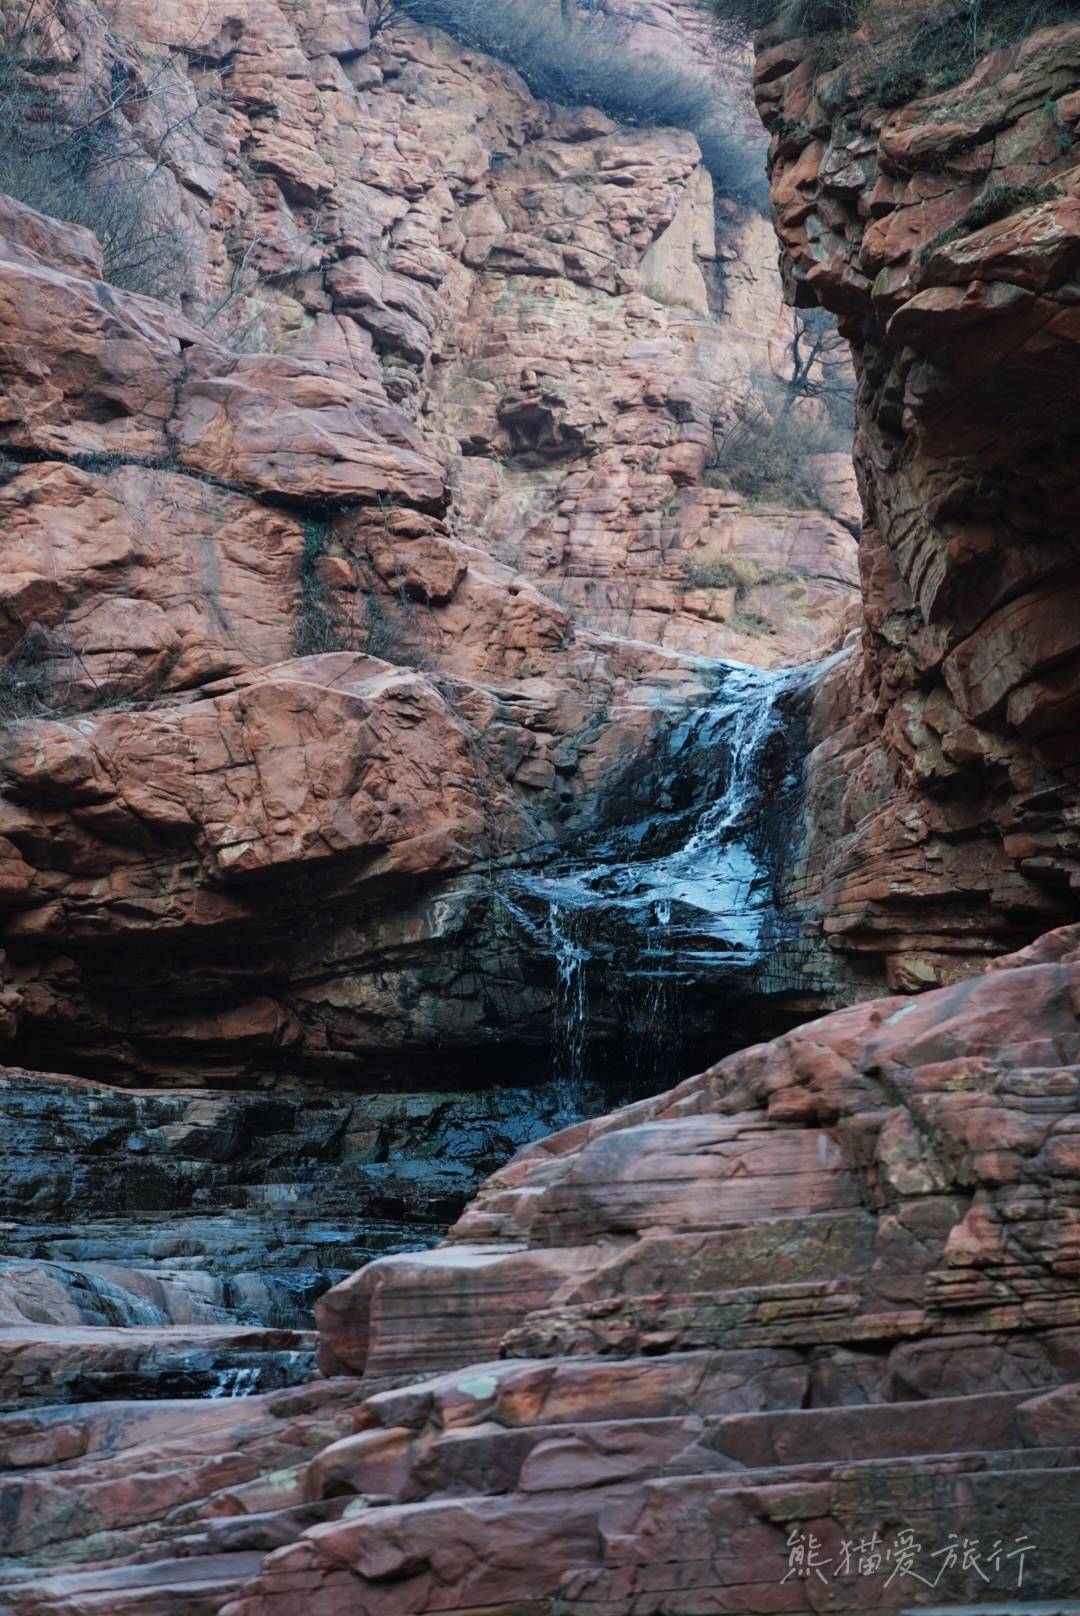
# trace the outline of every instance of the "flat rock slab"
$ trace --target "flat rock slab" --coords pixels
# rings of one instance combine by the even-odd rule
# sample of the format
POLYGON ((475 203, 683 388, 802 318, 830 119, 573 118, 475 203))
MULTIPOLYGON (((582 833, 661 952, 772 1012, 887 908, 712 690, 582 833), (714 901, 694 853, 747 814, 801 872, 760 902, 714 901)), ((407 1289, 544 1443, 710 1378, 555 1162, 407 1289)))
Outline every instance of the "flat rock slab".
POLYGON ((113 1612, 129 1612, 136 1616, 215 1616, 223 1600, 257 1570, 262 1555, 256 1551, 152 1562, 52 1577, 37 1584, 33 1589, 0 1591, 0 1616, 47 1616, 104 1616, 113 1612))

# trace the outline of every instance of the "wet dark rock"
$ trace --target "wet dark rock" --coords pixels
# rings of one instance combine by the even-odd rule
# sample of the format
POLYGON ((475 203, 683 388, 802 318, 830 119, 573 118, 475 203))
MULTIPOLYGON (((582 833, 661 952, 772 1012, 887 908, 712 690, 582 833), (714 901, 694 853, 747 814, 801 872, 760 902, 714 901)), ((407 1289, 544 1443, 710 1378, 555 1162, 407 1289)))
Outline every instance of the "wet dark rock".
MULTIPOLYGON (((130 1322, 119 1309, 115 1326, 58 1324, 47 1319, 38 1324, 0 1325, 0 1411, 102 1400, 177 1398, 228 1398, 304 1384, 314 1376, 315 1338, 311 1332, 216 1325, 169 1325, 157 1328, 130 1322)), ((47 1279, 42 1294, 48 1297, 47 1279)))
POLYGON ((526 964, 553 981, 552 1059, 562 1087, 564 1119, 657 1092, 673 1070, 688 1071, 723 1053, 781 1032, 831 1003, 833 988, 787 881, 800 837, 807 715, 821 673, 816 669, 765 670, 717 664, 712 698, 687 712, 604 800, 600 825, 569 854, 554 855, 541 869, 519 869, 499 878, 497 892, 526 964))
POLYGON ((287 1092, 131 1091, 77 1079, 3 1069, 0 1082, 0 1401, 6 1405, 92 1399, 232 1395, 294 1384, 313 1372, 310 1331, 315 1302, 327 1289, 377 1256, 422 1249, 437 1239, 487 1171, 549 1125, 542 1098, 517 1090, 471 1094, 351 1095, 287 1092))
MULTIPOLYGON (((129 1217, 167 1214, 170 1232, 187 1225, 175 1215, 259 1212, 266 1220, 311 1225, 334 1210, 421 1225, 442 1223, 484 1173, 544 1128, 545 1097, 517 1090, 468 1093, 342 1094, 295 1089, 268 1093, 198 1089, 134 1090, 73 1078, 3 1067, 0 1071, 0 1112, 5 1124, 0 1145, 0 1217, 18 1218, 19 1238, 26 1239, 35 1219, 58 1230, 75 1220, 84 1232, 87 1218, 129 1217)), ((314 1235, 298 1244, 324 1243, 314 1235)))

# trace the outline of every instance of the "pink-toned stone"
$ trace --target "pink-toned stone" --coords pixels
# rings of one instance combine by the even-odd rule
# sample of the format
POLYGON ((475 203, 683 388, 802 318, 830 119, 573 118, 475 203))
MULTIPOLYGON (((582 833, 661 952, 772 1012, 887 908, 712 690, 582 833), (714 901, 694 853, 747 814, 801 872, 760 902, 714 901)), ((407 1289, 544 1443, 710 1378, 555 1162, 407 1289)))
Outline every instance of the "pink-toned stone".
MULTIPOLYGON (((792 1531, 812 1533, 829 1566, 864 1523, 932 1519, 945 1534, 988 1512, 1012 1534, 1058 1508, 1062 1473, 1072 1476, 1077 1324, 1075 1277, 1057 1262, 1068 1225, 1068 1194, 1038 1142, 1070 1124, 1080 1057, 1074 927, 972 981, 917 997, 854 1006, 730 1059, 654 1100, 529 1147, 493 1181, 445 1248, 427 1261, 429 1307, 414 1315, 413 1363, 432 1371, 443 1361, 438 1286, 453 1317, 463 1274, 490 1268, 500 1245, 470 1246, 471 1226, 502 1234, 506 1277, 518 1276, 528 1325, 503 1337, 503 1356, 375 1394, 358 1410, 355 1432, 329 1447, 307 1472, 313 1498, 353 1496, 357 1507, 267 1558, 226 1616, 276 1616, 299 1598, 318 1616, 357 1607, 375 1612, 629 1612, 644 1598, 679 1616, 752 1604, 784 1615, 811 1611, 805 1579, 785 1577, 792 1531), (655 1164, 681 1161, 702 1186, 697 1234, 662 1234, 686 1206, 655 1164), (836 1160, 858 1188, 861 1211, 810 1212, 815 1181, 836 1160), (519 1241, 526 1236, 529 1260, 576 1255, 580 1270, 537 1305, 519 1241), (1002 1178, 996 1157, 1012 1148, 1028 1163, 1023 1186, 1002 1178), (745 1192, 742 1207, 714 1191, 726 1160, 745 1192), (769 1251, 769 1234, 804 1272, 800 1281, 769 1251), (871 1242, 841 1234, 854 1218, 867 1220, 871 1242), (647 1165, 633 1178, 620 1165, 636 1157, 647 1165), (793 1220, 784 1195, 807 1198, 793 1220), (792 1371, 799 1353, 810 1384, 792 1371)), ((396 1343, 401 1302, 415 1291, 415 1258, 388 1258, 326 1299, 323 1328, 337 1341, 349 1316, 365 1321, 352 1346, 381 1367, 381 1335, 396 1343)), ((830 1609, 853 1616, 865 1595, 830 1573, 830 1609)), ((909 1611, 910 1590, 879 1578, 875 1596, 882 1611, 909 1611)), ((1049 1567, 1037 1586, 1049 1596, 1068 1593, 1071 1572, 1049 1567)), ((938 1581, 954 1600, 971 1591, 959 1572, 938 1581)))
POLYGON ((1076 25, 1067 21, 988 55, 962 84, 926 89, 901 108, 874 107, 874 19, 868 17, 862 68, 845 80, 847 66, 823 69, 819 38, 768 49, 758 62, 759 107, 774 132, 772 186, 788 292, 837 312, 864 379, 859 395, 856 458, 865 509, 860 552, 866 623, 859 654, 832 675, 817 714, 819 744, 810 768, 811 820, 818 825, 796 888, 819 902, 830 946, 858 985, 911 989, 955 980, 990 955, 1070 918, 1078 853, 1073 822, 1077 787, 1075 478, 1050 447, 1059 421, 1072 410, 1076 316, 1067 291, 1076 261, 1075 146, 1051 109, 1074 93, 1076 25))

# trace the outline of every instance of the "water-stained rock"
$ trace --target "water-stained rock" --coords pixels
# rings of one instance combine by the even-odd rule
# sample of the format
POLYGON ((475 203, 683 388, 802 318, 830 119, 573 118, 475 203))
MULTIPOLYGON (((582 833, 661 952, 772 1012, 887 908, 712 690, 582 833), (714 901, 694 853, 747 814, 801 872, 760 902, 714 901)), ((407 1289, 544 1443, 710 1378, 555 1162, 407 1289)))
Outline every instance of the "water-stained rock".
MULTIPOLYGON (((784 366, 790 334, 765 221, 716 193, 691 133, 624 128, 599 112, 540 104, 511 70, 414 24, 269 1, 239 15, 127 0, 107 14, 79 0, 32 34, 40 92, 80 104, 132 87, 130 135, 151 179, 133 161, 128 180, 174 226, 180 307, 110 284, 94 238, 10 200, 0 205, 1 481, 0 894, 10 921, 3 996, 12 1057, 42 1068, 185 1082, 198 1070, 245 1082, 289 1061, 384 1081, 422 1046, 460 1070, 490 1060, 503 1030, 518 1025, 533 1075, 544 1075, 551 961, 518 960, 489 894, 495 865, 570 841, 602 815, 609 792, 710 688, 697 657, 735 657, 764 667, 809 659, 838 643, 855 601, 855 553, 842 494, 829 493, 833 514, 748 502, 710 476, 707 463, 751 386, 784 366), (378 681, 366 656, 390 665, 377 722, 360 717, 356 681, 378 681), (173 986, 167 1004, 146 1004, 135 959, 173 986)), ((630 19, 626 46, 693 62, 711 46, 696 11, 681 2, 630 19)))

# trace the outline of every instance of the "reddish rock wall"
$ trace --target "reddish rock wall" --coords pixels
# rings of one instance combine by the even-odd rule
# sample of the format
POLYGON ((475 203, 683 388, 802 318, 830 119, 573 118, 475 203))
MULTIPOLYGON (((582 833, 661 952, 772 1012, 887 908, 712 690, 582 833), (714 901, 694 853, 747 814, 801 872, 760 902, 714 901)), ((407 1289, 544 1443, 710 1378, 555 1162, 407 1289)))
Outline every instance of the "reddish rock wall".
MULTIPOLYGON (((187 1066, 266 1077, 301 1059, 370 1063, 373 1021, 388 1040, 475 1033, 459 961, 430 951, 470 910, 475 864, 585 824, 596 789, 655 731, 661 696, 697 699, 686 659, 589 629, 625 612, 630 632, 683 644, 703 620, 677 591, 676 541, 746 520, 698 479, 718 320, 648 295, 642 265, 692 284, 702 182, 683 137, 624 137, 532 106, 507 76, 436 41, 368 42, 352 14, 251 8, 243 21, 195 6, 156 10, 161 39, 199 41, 191 71, 233 78, 217 143, 193 131, 177 198, 207 245, 208 283, 224 286, 226 235, 257 198, 259 252, 277 253, 281 280, 264 293, 269 350, 238 354, 167 309, 101 288, 87 237, 12 213, 10 316, 29 336, 8 355, 19 466, 4 495, 21 547, 11 643, 35 624, 20 676, 59 661, 81 715, 22 720, 8 733, 5 885, 15 919, 6 1015, 28 1043, 176 1080, 187 1066), (405 667, 349 649, 295 658, 272 605, 287 595, 291 630, 346 632, 377 577, 409 657, 405 667), (311 208, 336 220, 331 264, 309 269, 311 208), (76 334, 45 375, 27 357, 64 318, 76 334), (582 349, 621 381, 595 418, 582 349), (562 333, 557 365, 537 364, 541 312, 562 333), (581 198, 582 235, 553 233, 567 194, 581 198), (147 961, 170 985, 163 1008, 146 1004, 147 961), (605 189, 634 174, 635 219, 605 189), (202 564, 217 582, 189 593, 176 588, 202 564), (555 196, 533 158, 579 187, 555 196), (623 592, 638 555, 649 594, 623 592)), ((616 1616, 895 1611, 1017 1597, 1016 1546, 1031 1537, 1023 1593, 1064 1614, 1076 1589, 1078 933, 1070 926, 971 980, 850 1008, 725 1061, 667 1094, 529 1147, 491 1180, 442 1248, 378 1261, 329 1292, 319 1312, 325 1384, 222 1404, 77 1404, 2 1415, 4 1600, 21 1616, 293 1616, 616 1616), (985 1569, 941 1562, 952 1538, 985 1569)), ((1056 423, 1070 398, 1069 107, 1079 29, 983 63, 973 85, 896 113, 819 67, 813 41, 763 56, 758 89, 776 132, 774 183, 790 277, 841 310, 860 359, 866 636, 822 682, 805 880, 842 952, 921 990, 1070 907, 1070 482, 1056 423), (912 257, 995 166, 1017 184, 1039 163, 1063 196, 912 257)), ((273 1191, 279 1129, 298 1128, 326 1171, 374 1149, 371 1117, 260 1115, 259 1096, 131 1095, 87 1085, 87 1127, 58 1078, 27 1100, 30 1128, 57 1133, 54 1175, 129 1174, 133 1117, 151 1159, 170 1141, 193 1193, 240 1189, 250 1128, 252 1190, 273 1191)), ((70 1395, 112 1373, 169 1374, 167 1341, 81 1322, 106 1288, 204 1317, 184 1341, 209 1353, 217 1293, 104 1265, 100 1223, 7 1274, 5 1363, 39 1399, 49 1361, 70 1395)), ((819 545, 806 518, 755 514, 753 543, 819 545)), ((72 14, 96 62, 113 50, 89 13, 72 14)), ((506 980, 505 1013, 521 1017, 529 996, 506 980)), ((242 1332, 223 1324, 217 1347, 239 1358, 242 1332)), ((785 627, 785 655, 809 643, 800 620, 785 627)), ((731 652, 730 621, 708 645, 731 652)))
MULTIPOLYGON (((845 523, 821 512, 752 508, 704 475, 714 440, 756 373, 777 364, 787 335, 767 225, 715 199, 691 134, 622 129, 598 113, 539 104, 513 73, 433 32, 385 26, 374 39, 358 7, 154 5, 69 0, 35 34, 34 82, 72 107, 122 81, 142 88, 125 106, 133 140, 157 161, 149 189, 178 228, 185 263, 182 310, 107 285, 94 238, 6 202, 0 210, 0 443, 7 457, 0 491, 3 754, 0 760, 0 897, 7 907, 5 1016, 27 1065, 178 1082, 313 1071, 383 1082, 408 1051, 439 1043, 451 1053, 435 1081, 446 1085, 500 1029, 515 1024, 542 1042, 548 993, 525 979, 481 909, 493 864, 580 833, 606 791, 689 703, 708 696, 697 654, 770 664, 811 659, 837 642, 854 605, 854 543, 845 523), (746 587, 687 587, 690 558, 699 551, 752 564, 746 587), (171 985, 163 1003, 147 992, 147 975, 171 985)), ((631 44, 682 39, 687 7, 635 9, 631 44)))
POLYGON ((1080 971, 1077 928, 1067 928, 967 984, 849 1008, 728 1060, 661 1097, 530 1146, 490 1181, 440 1250, 380 1260, 327 1295, 319 1310, 323 1369, 346 1377, 310 1391, 242 1401, 233 1412, 168 1431, 154 1491, 121 1483, 148 1456, 163 1410, 115 1408, 108 1427, 87 1407, 1 1417, 22 1474, 9 1480, 5 1551, 28 1557, 7 1587, 18 1616, 124 1608, 257 1616, 481 1612, 488 1616, 698 1616, 710 1610, 893 1612, 1018 1598, 1016 1544, 1027 1541, 1024 1599, 1061 1602, 1076 1590, 1078 1325, 1075 1180, 1080 971), (972 1552, 948 1562, 951 1535, 972 1552), (811 1552, 822 1576, 801 1576, 811 1552))
POLYGON ((821 39, 764 46, 757 65, 757 102, 772 133, 772 191, 789 293, 801 304, 819 302, 839 315, 860 372, 856 461, 865 512, 860 551, 866 619, 860 658, 836 670, 824 688, 809 807, 815 838, 806 878, 820 897, 827 935, 862 977, 912 989, 964 974, 981 958, 1076 913, 1078 803, 1076 594, 1078 489, 1076 443, 1077 92, 1080 85, 1080 29, 1072 24, 1043 30, 980 61, 972 77, 902 106, 882 105, 890 43, 857 35, 838 66, 821 39))

